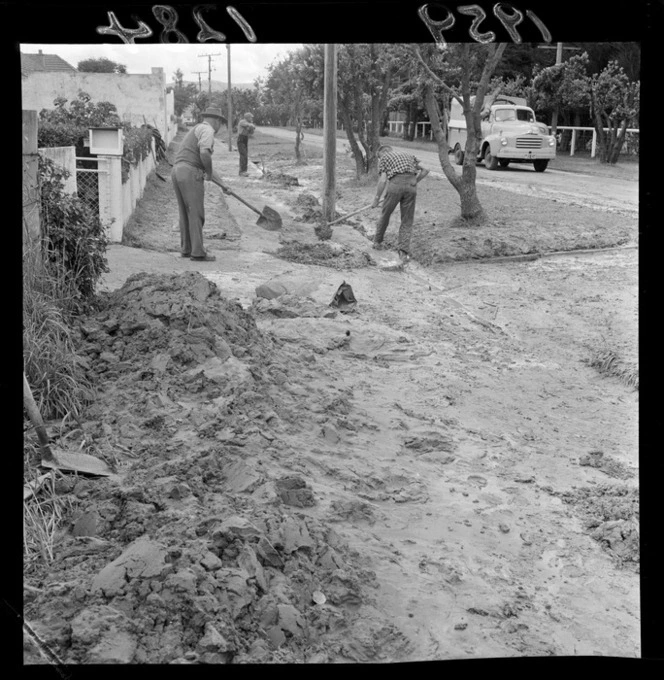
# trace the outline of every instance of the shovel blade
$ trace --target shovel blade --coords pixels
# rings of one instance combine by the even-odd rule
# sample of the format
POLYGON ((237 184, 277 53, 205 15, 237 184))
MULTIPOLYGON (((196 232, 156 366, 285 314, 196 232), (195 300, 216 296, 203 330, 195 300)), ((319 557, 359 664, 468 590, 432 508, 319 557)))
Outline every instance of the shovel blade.
POLYGON ((112 476, 113 472, 105 462, 93 456, 86 454, 58 451, 54 451, 55 460, 42 459, 42 466, 47 468, 78 472, 80 473, 101 476, 112 476))
POLYGON ((268 206, 265 206, 256 224, 268 230, 273 231, 281 229, 282 225, 282 219, 278 212, 268 206))

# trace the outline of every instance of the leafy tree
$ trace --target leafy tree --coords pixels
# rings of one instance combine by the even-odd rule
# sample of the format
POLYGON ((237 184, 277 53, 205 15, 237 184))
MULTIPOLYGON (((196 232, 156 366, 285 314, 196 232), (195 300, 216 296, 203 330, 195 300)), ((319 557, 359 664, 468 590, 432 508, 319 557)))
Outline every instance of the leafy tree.
POLYGON ((322 103, 322 80, 324 57, 322 45, 306 45, 295 52, 291 52, 283 59, 270 65, 264 89, 264 98, 282 120, 286 119, 286 123, 294 125, 296 134, 295 153, 298 164, 304 162, 301 146, 304 121, 310 117, 313 112, 320 112, 322 103))
POLYGON ((632 125, 637 124, 640 102, 640 81, 631 81, 617 61, 610 61, 601 71, 593 73, 590 69, 591 60, 588 53, 572 57, 561 64, 543 69, 536 74, 532 82, 537 106, 550 110, 557 106, 564 110, 583 110, 589 113, 596 131, 599 149, 598 157, 601 162, 616 163, 625 140, 626 129, 632 125))
MULTIPOLYGON (((259 107, 257 89, 244 89, 232 87, 231 92, 232 114, 233 118, 232 125, 233 129, 236 129, 238 122, 243 115, 248 112, 255 113, 259 107)), ((228 89, 221 92, 213 92, 211 97, 209 106, 213 106, 221 109, 222 113, 226 114, 228 106, 228 89)), ((260 124, 259 119, 255 118, 254 123, 260 124)))
POLYGON ((77 66, 77 69, 82 72, 111 73, 126 74, 127 70, 125 65, 113 61, 104 57, 92 58, 80 61, 77 66))
POLYGON ((599 73, 595 74, 590 78, 589 89, 590 107, 595 123, 599 148, 599 161, 614 164, 618 161, 620 152, 625 141, 626 128, 638 123, 640 104, 640 82, 631 82, 617 61, 612 61, 599 73))
POLYGON ((413 46, 413 52, 422 67, 422 75, 425 85, 425 98, 427 110, 437 145, 441 167, 448 180, 459 193, 461 205, 461 217, 465 219, 483 219, 486 215, 476 193, 476 160, 481 138, 481 112, 486 102, 491 101, 498 94, 499 86, 492 91, 489 90, 490 81, 506 47, 506 43, 476 44, 464 43, 451 45, 443 52, 434 45, 413 46), (444 129, 446 114, 442 111, 435 95, 434 84, 439 86, 461 104, 466 122, 467 135, 461 177, 457 173, 449 159, 450 151, 444 129), (447 83, 458 76, 460 87, 452 87, 447 83))
POLYGON ((338 57, 338 99, 339 111, 355 161, 357 178, 369 174, 375 174, 377 170, 377 151, 380 145, 379 138, 388 104, 393 79, 398 70, 404 66, 405 47, 401 45, 381 44, 347 44, 340 46, 338 57))
POLYGON ((535 74, 532 81, 532 91, 533 107, 537 110, 549 114, 556 110, 564 117, 569 125, 572 114, 588 110, 589 103, 588 80, 588 54, 576 55, 559 64, 535 70, 535 74))

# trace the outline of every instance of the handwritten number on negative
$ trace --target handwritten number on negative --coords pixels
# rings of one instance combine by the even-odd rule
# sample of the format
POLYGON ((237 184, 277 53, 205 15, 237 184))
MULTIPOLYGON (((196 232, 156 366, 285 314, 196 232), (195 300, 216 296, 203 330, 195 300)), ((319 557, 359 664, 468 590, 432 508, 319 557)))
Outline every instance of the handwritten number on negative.
POLYGON ((131 44, 135 44, 135 39, 140 38, 150 38, 153 34, 152 29, 144 22, 134 16, 132 18, 139 24, 139 29, 127 29, 121 26, 113 11, 108 11, 107 14, 110 25, 109 27, 100 26, 96 28, 97 33, 104 35, 113 35, 119 37, 124 43, 131 44))
MULTIPOLYGON (((429 30, 440 49, 445 49, 447 44, 443 36, 443 31, 451 29, 454 25, 456 20, 454 15, 445 5, 438 3, 428 3, 419 7, 418 14, 429 30), (431 18, 430 11, 432 7, 446 12, 445 18, 441 20, 435 20, 431 18)), ((524 14, 515 6, 506 2, 498 2, 493 7, 493 14, 505 28, 514 42, 520 44, 523 40, 515 27, 523 22, 524 14)), ((494 31, 480 32, 479 26, 487 17, 486 12, 477 4, 457 6, 457 11, 461 14, 474 17, 469 30, 470 36, 476 41, 482 43, 489 43, 496 40, 496 35, 494 31)), ((540 30, 545 42, 550 43, 553 38, 544 23, 531 11, 527 10, 526 15, 540 30)))
POLYGON ((480 33, 478 30, 479 25, 487 16, 484 10, 479 5, 473 4, 475 5, 466 5, 457 7, 457 11, 462 14, 475 17, 469 30, 470 36, 476 41, 480 43, 487 43, 495 41, 497 35, 492 31, 485 33, 480 33))

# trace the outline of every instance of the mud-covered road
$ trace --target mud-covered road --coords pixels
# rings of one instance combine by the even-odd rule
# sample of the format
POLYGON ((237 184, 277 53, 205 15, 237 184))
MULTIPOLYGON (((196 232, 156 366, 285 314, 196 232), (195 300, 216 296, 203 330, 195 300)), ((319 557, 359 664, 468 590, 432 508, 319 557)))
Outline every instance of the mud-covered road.
MULTIPOLYGON (((482 199, 496 217, 488 227, 459 229, 427 219, 448 199, 446 181, 434 178, 418 193, 418 254, 437 249, 446 257, 425 265, 415 259, 401 272, 383 268, 395 254, 369 248, 375 214, 335 227, 332 240, 321 245, 313 230, 319 204, 322 167, 311 151, 306 167, 284 159, 287 150, 259 137, 249 153, 272 148, 271 178, 237 178, 237 158, 220 152, 214 167, 250 203, 277 208, 285 220, 280 233, 261 230, 250 210, 207 187, 206 241, 218 261, 198 264, 178 257, 177 206, 169 183, 150 182, 129 237, 144 247, 112 246, 102 290, 108 291, 105 306, 83 324, 81 350, 98 384, 97 401, 66 443, 81 446, 92 437, 118 463, 116 479, 61 485, 76 509, 59 536, 53 565, 28 565, 25 618, 59 658, 69 663, 155 663, 386 662, 524 656, 640 656, 638 459, 637 226, 634 219, 549 201, 484 190, 482 199), (343 281, 351 285, 357 302, 348 309, 329 305, 343 281), (537 252, 525 262, 490 258, 506 252, 537 252), (599 242, 613 250, 549 255, 599 242), (297 176, 297 186, 279 179, 297 176)), ((373 188, 356 184, 351 163, 340 163, 337 188, 344 211, 364 204, 373 188)), ((27 663, 44 662, 28 640, 25 652, 27 663)))
MULTIPOLYGON (((478 166, 477 185, 483 185, 514 193, 553 199, 563 202, 599 210, 609 210, 631 214, 638 213, 638 182, 608 177, 601 177, 576 172, 572 173, 549 168, 543 173, 536 173, 531 164, 513 164, 505 168, 489 171, 480 162, 478 166)), ((398 146, 398 141, 391 142, 393 148, 414 154, 420 159, 423 165, 442 177, 437 151, 414 150, 398 146)), ((294 139, 294 133, 289 130, 269 127, 264 129, 271 135, 285 139, 294 139)), ((309 134, 305 133, 305 143, 323 147, 323 137, 315 134, 309 134)), ((350 154, 348 141, 337 139, 337 154, 350 154)))

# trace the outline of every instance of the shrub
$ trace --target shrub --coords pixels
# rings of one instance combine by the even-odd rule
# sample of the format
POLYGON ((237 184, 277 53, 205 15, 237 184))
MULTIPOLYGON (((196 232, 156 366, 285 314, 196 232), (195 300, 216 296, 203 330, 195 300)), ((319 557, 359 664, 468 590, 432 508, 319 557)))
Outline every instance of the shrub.
POLYGON ((40 213, 43 237, 44 259, 49 270, 72 284, 72 291, 79 303, 84 304, 93 295, 97 281, 108 269, 106 254, 108 238, 98 216, 78 198, 64 192, 64 181, 69 175, 68 171, 58 167, 51 160, 39 155, 39 173, 41 204, 40 213))

